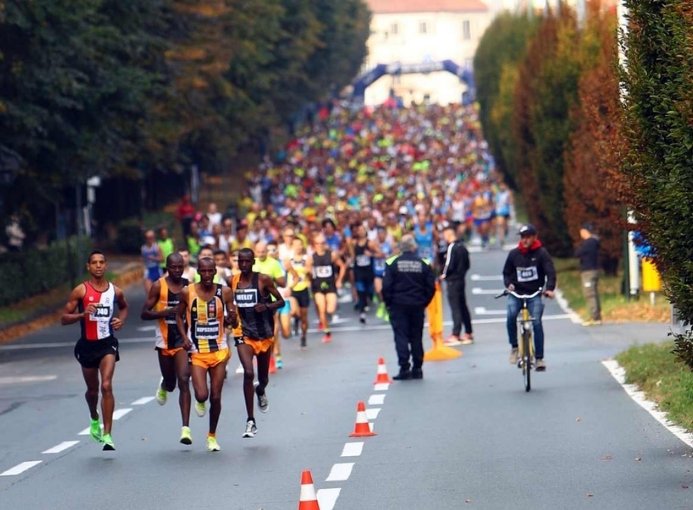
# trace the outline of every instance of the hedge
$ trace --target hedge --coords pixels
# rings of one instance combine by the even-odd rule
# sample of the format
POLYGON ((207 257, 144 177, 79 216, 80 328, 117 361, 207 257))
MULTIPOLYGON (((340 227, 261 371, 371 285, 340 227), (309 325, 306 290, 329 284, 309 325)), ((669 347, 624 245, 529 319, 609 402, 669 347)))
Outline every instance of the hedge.
POLYGON ((85 237, 72 238, 68 241, 57 241, 44 248, 31 248, 18 253, 11 252, 0 254, 0 306, 6 306, 19 300, 33 296, 70 282, 83 273, 82 268, 92 247, 91 240, 85 237))

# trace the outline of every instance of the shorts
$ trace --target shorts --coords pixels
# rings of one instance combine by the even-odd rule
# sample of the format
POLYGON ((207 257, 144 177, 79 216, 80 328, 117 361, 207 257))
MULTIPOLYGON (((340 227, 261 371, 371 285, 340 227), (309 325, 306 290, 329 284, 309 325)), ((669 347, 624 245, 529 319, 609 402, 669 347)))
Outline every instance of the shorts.
POLYGON ((315 283, 311 286, 311 290, 313 294, 320 293, 324 294, 337 293, 336 284, 333 282, 324 281, 319 284, 315 283))
POLYGON ((118 340, 112 336, 104 339, 94 341, 90 341, 80 338, 77 342, 74 348, 74 356, 83 368, 98 368, 102 359, 107 355, 115 355, 116 362, 120 360, 119 353, 119 348, 118 340))
POLYGON ((169 348, 164 348, 156 347, 155 349, 159 354, 160 356, 165 357, 174 357, 176 356, 178 352, 186 350, 182 347, 173 348, 167 349, 169 348))
POLYGON ((192 365, 207 369, 213 368, 222 363, 227 362, 230 358, 230 352, 228 348, 224 348, 214 352, 200 353, 191 353, 191 361, 192 365))
POLYGON ((299 308, 308 308, 310 304, 310 294, 308 290, 309 289, 305 289, 300 291, 292 291, 292 295, 296 300, 298 304, 299 308))
POLYGON ((267 352, 271 350, 274 344, 274 338, 264 339, 250 339, 246 337, 238 337, 234 339, 237 347, 242 344, 249 345, 253 350, 255 355, 258 355, 267 352))
POLYGON ((490 217, 477 218, 475 217, 473 221, 474 225, 478 227, 484 225, 488 223, 492 220, 492 217, 488 216, 490 217))
POLYGON ((285 303, 283 307, 277 310, 278 313, 283 315, 285 314, 289 314, 291 311, 291 306, 288 296, 284 298, 285 303))
POLYGON ((153 282, 157 281, 162 276, 162 272, 160 268, 161 267, 156 266, 156 267, 147 268, 145 271, 145 278, 153 282))

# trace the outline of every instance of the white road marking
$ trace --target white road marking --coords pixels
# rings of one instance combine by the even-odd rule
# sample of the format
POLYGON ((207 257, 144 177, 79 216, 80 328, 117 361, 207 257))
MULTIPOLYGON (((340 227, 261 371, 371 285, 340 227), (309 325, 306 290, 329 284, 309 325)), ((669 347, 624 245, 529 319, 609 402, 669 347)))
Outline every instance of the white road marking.
POLYGON ((368 405, 383 405, 385 400, 386 394, 374 394, 369 396, 368 405))
POLYGON ((28 376, 6 377, 0 377, 0 384, 18 384, 23 383, 42 382, 51 381, 57 379, 57 375, 45 375, 43 376, 28 376))
POLYGON ((320 510, 333 510, 341 490, 340 488, 331 488, 327 489, 318 489, 316 495, 317 499, 320 510))
POLYGON ((483 289, 478 287, 474 287, 473 289, 472 287, 472 294, 477 295, 497 295, 502 293, 504 289, 483 289))
POLYGON ((153 325, 148 325, 146 326, 142 326, 137 328, 138 331, 146 332, 147 331, 155 331, 157 326, 153 325))
POLYGON ((572 322, 577 324, 581 324, 582 320, 579 315, 570 308, 568 303, 560 289, 557 288, 555 291, 555 295, 556 301, 560 307, 565 313, 569 315, 572 322))
POLYGON ((373 390, 376 391, 387 391, 389 388, 389 383, 377 383, 379 384, 375 384, 373 390))
POLYGON ((355 463, 338 463, 333 465, 329 474, 326 480, 327 482, 334 481, 344 481, 348 480, 351 474, 354 464, 355 463))
POLYGON ((39 460, 37 461, 31 461, 23 462, 1 473, 0 472, 0 476, 11 476, 18 475, 35 466, 41 463, 43 461, 39 460))
POLYGON ((341 457, 357 457, 361 455, 363 450, 364 442, 353 442, 351 443, 347 443, 345 444, 342 452, 341 457))
POLYGON ((474 281, 502 281, 504 276, 500 275, 486 275, 472 274, 471 276, 471 280, 474 281))
POLYGON ((688 432, 683 428, 673 424, 669 421, 666 413, 659 410, 656 403, 647 399, 644 393, 635 385, 625 383, 625 369, 614 359, 602 361, 602 363, 630 397, 634 401, 644 409, 668 430, 688 446, 693 449, 693 434, 688 432))
POLYGON ((473 312, 477 315, 507 315, 507 311, 498 309, 492 310, 488 310, 484 307, 475 307, 473 312))
POLYGON ((79 443, 79 441, 63 441, 63 442, 53 447, 42 452, 44 454, 56 454, 61 452, 79 443))
POLYGON ((377 419, 378 415, 381 410, 381 408, 369 408, 367 409, 366 410, 366 415, 369 420, 372 420, 377 419))
POLYGON ((150 402, 156 398, 152 396, 146 396, 148 397, 143 397, 136 400, 131 403, 130 405, 144 405, 150 402))
POLYGON ((132 408, 121 408, 123 409, 118 409, 114 411, 113 416, 113 420, 118 420, 127 414, 132 411, 132 408))

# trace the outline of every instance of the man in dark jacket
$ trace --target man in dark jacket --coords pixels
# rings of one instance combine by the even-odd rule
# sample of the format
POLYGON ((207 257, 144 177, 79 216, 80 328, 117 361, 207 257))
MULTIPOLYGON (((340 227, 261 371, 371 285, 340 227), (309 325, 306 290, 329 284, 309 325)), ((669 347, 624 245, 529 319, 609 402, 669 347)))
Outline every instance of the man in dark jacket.
MULTIPOLYGON (((543 294, 548 297, 553 297, 556 284, 556 274, 551 257, 538 238, 536 228, 531 225, 523 225, 519 231, 521 238, 518 246, 509 252, 503 270, 504 285, 508 289, 522 295, 532 294, 543 287, 543 294)), ((537 371, 544 371, 546 367, 544 360, 544 334, 541 320, 544 307, 540 294, 528 301, 528 306, 533 319, 534 340, 537 371)), ((523 301, 509 294, 507 308, 507 328, 511 350, 509 361, 512 365, 518 362, 517 319, 523 301)))
POLYGON ((584 296, 589 307, 591 316, 589 320, 583 323, 585 325, 594 325, 601 324, 601 311, 598 291, 599 269, 599 238, 593 234, 594 228, 589 224, 584 224, 580 230, 580 235, 582 242, 575 252, 575 256, 579 258, 579 265, 584 296))
POLYGON ((423 379, 422 367, 424 355, 422 336, 425 310, 433 297, 435 290, 435 277, 430 265, 416 254, 417 246, 412 235, 403 235, 400 244, 401 255, 392 257, 386 261, 386 266, 383 280, 382 295, 389 312, 391 325, 393 329, 400 370, 398 375, 394 376, 394 380, 423 379))
POLYGON ((466 274, 470 268, 470 260, 468 251, 463 242, 464 231, 457 235, 453 226, 444 228, 443 236, 448 245, 443 269, 440 277, 447 283, 447 295, 452 314, 453 324, 451 336, 445 341, 446 345, 465 345, 473 343, 473 338, 471 318, 466 299, 465 282, 466 274), (465 332, 463 337, 459 338, 463 324, 465 332))

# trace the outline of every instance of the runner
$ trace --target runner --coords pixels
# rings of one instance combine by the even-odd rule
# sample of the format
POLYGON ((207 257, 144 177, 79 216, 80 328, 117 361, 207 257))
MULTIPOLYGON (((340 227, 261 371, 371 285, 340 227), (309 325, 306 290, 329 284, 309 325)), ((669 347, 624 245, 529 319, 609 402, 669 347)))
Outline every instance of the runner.
POLYGON ((82 368, 82 372, 87 388, 85 395, 91 417, 90 434, 93 439, 103 444, 103 450, 116 450, 111 433, 115 402, 112 387, 115 364, 119 359, 118 342, 113 333, 123 326, 128 314, 128 306, 122 290, 105 279, 107 264, 106 258, 102 252, 95 250, 90 253, 86 266, 91 278, 74 288, 63 311, 61 323, 66 326, 80 321, 81 335, 74 348, 74 354, 82 368), (103 417, 103 434, 97 409, 99 393, 101 387, 101 409, 103 417), (118 307, 118 316, 114 318, 114 307, 116 303, 118 307))
MULTIPOLYGON (((182 290, 176 319, 178 331, 183 339, 184 348, 191 351, 191 373, 196 402, 195 409, 198 416, 203 417, 206 411, 206 400, 210 401, 209 431, 207 437, 207 448, 209 452, 220 451, 220 446, 216 438, 216 430, 221 410, 221 397, 226 371, 226 365, 230 355, 224 329, 228 322, 226 312, 233 309, 233 297, 230 289, 214 282, 216 271, 213 259, 205 257, 198 260, 198 273, 200 277, 200 283, 192 284, 182 290), (209 388, 207 382, 208 374, 210 381, 209 388)), ((231 318, 231 325, 236 322, 231 318)))
POLYGON ((380 256, 374 258, 373 264, 374 272, 374 290, 379 302, 376 312, 376 317, 388 321, 389 319, 387 309, 382 296, 382 286, 386 265, 386 261, 393 253, 393 241, 389 236, 387 230, 384 226, 379 226, 377 234, 377 241, 379 246, 380 256))
POLYGON ((312 257, 312 270, 311 287, 319 320, 324 334, 322 339, 322 343, 329 343, 332 339, 330 328, 330 320, 327 315, 331 316, 336 312, 337 304, 337 290, 341 288, 346 268, 338 254, 327 248, 327 243, 324 234, 320 233, 314 237, 314 251, 312 257), (335 267, 339 272, 335 277, 335 267))
POLYGON ((291 290, 291 298, 294 302, 296 315, 300 322, 300 327, 301 333, 300 344, 301 348, 305 348, 308 344, 306 338, 308 326, 308 313, 310 302, 310 294, 309 290, 310 282, 310 276, 312 272, 312 259, 308 257, 305 253, 304 243, 301 239, 295 238, 292 243, 293 257, 286 259, 284 263, 287 273, 290 277, 289 286, 291 290))
POLYGON ((186 279, 188 282, 192 282, 195 280, 197 273, 196 269, 189 264, 191 259, 189 250, 185 247, 178 250, 178 253, 182 256, 183 260, 183 269, 182 278, 186 279))
POLYGON ((187 445, 193 444, 189 424, 191 401, 189 384, 190 376, 188 353, 183 347, 183 339, 178 330, 176 322, 176 314, 180 301, 180 293, 189 282, 182 277, 184 265, 183 257, 178 253, 171 253, 166 260, 166 268, 167 276, 161 278, 153 284, 142 308, 141 320, 158 320, 156 331, 156 349, 162 378, 155 393, 156 400, 161 406, 167 402, 168 394, 174 390, 177 383, 179 390, 179 401, 182 423, 180 442, 187 445))
POLYGON ((373 241, 368 241, 366 230, 363 224, 358 223, 352 226, 352 233, 353 237, 349 247, 353 270, 354 284, 358 300, 355 308, 359 311, 359 319, 362 324, 366 324, 366 313, 369 301, 373 299, 374 285, 373 256, 377 257, 381 255, 375 247, 373 241))
POLYGON ((237 325, 239 316, 243 335, 234 339, 244 372, 243 390, 247 414, 246 428, 243 437, 250 438, 255 436, 257 429, 254 413, 253 392, 257 395, 260 412, 268 412, 268 402, 266 390, 269 379, 269 366, 274 334, 274 312, 284 306, 284 301, 270 277, 251 270, 255 261, 253 250, 242 248, 239 252, 239 265, 241 273, 233 277, 232 287, 237 308, 231 308, 231 323, 237 325), (258 386, 254 391, 253 355, 257 358, 258 386))
MULTIPOLYGON (((285 272, 280 262, 271 256, 269 256, 270 252, 270 246, 262 240, 255 245, 255 251, 257 254, 252 270, 256 272, 270 276, 277 287, 282 287, 286 286, 286 279, 285 272)), ((278 313, 275 311, 274 323, 274 341, 275 339, 274 352, 275 360, 277 369, 283 369, 283 362, 281 354, 280 341, 280 322, 277 317, 278 313)), ((276 257, 277 248, 276 243, 272 243, 272 254, 276 257)))
POLYGON ((147 230, 145 233, 145 242, 141 247, 141 254, 143 259, 144 269, 144 285, 145 293, 148 293, 153 283, 161 277, 162 273, 160 265, 164 260, 162 256, 160 248, 156 241, 156 237, 153 230, 147 230))

